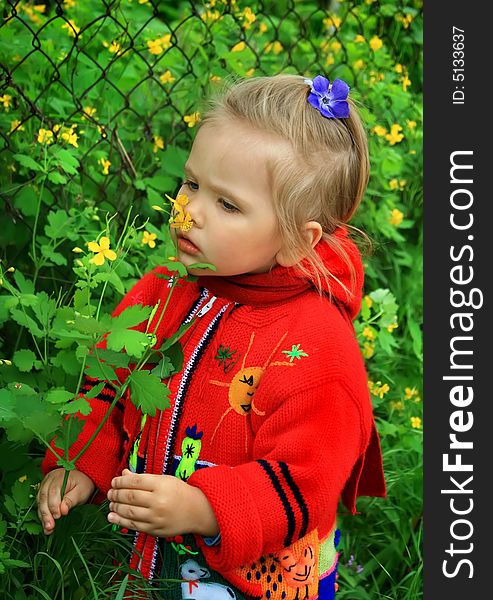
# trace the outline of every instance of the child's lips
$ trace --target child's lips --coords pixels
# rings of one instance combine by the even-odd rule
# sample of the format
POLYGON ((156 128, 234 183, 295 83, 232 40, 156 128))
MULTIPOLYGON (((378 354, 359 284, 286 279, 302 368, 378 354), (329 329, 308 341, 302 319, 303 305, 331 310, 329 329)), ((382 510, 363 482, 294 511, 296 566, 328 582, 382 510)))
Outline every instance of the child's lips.
POLYGON ((200 253, 200 249, 192 242, 187 238, 179 235, 177 243, 179 250, 187 254, 196 255, 200 253))

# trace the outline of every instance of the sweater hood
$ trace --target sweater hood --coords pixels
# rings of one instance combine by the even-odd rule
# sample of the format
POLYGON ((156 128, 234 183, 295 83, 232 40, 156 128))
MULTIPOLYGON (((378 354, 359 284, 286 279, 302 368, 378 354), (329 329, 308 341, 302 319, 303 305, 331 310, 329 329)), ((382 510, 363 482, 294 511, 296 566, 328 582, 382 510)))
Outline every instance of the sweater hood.
MULTIPOLYGON (((240 304, 262 306, 287 300, 314 288, 314 283, 297 269, 277 266, 267 273, 234 276, 230 277, 210 276, 199 276, 199 284, 217 296, 226 298, 240 304)), ((360 253, 354 242, 349 237, 346 228, 340 227, 334 233, 346 256, 346 260, 327 243, 322 241, 317 244, 316 252, 332 275, 327 282, 322 278, 322 290, 352 321, 357 316, 361 305, 363 281, 363 268, 360 253)))

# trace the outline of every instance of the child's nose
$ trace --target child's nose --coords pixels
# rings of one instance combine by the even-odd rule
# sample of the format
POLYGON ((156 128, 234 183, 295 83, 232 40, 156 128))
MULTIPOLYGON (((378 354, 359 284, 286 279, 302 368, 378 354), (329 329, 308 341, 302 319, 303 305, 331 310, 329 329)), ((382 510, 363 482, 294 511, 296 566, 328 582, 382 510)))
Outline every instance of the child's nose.
POLYGON ((198 193, 197 192, 193 194, 193 198, 189 198, 189 203, 186 207, 193 221, 195 227, 199 228, 203 226, 204 218, 203 211, 203 207, 198 193))

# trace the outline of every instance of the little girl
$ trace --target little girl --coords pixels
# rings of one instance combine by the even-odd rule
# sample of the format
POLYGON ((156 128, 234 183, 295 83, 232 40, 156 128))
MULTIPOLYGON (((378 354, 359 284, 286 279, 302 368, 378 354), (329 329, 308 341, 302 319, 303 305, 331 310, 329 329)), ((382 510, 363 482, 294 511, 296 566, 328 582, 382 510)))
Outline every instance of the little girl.
MULTIPOLYGON (((185 167, 186 179, 178 193, 188 196, 187 225, 177 230, 178 259, 186 265, 212 263, 216 271, 189 270, 198 280, 182 282, 173 293, 174 309, 158 331, 158 340, 169 336, 192 317, 198 320, 183 338, 184 368, 170 380, 171 407, 145 420, 128 398, 119 405, 70 475, 65 497, 59 501, 63 472, 50 452, 42 463, 45 476, 38 495, 39 512, 46 534, 52 533, 56 519, 90 498, 96 489, 110 499, 108 521, 136 532, 131 565, 151 581, 161 578, 182 581, 164 593, 165 599, 334 599, 337 562, 336 512, 339 499, 354 513, 357 495, 385 495, 379 442, 372 414, 365 369, 352 324, 360 308, 363 274, 359 253, 345 226, 357 209, 367 184, 369 164, 365 132, 345 82, 318 76, 312 81, 293 74, 243 80, 213 102, 202 122, 185 167)), ((165 268, 158 268, 144 276, 122 300, 114 315, 133 304, 163 305, 169 290, 165 268)), ((114 393, 108 383, 106 392, 90 402, 93 409, 73 450, 77 453, 95 429, 114 393)), ((96 383, 88 377, 85 390, 96 383)))

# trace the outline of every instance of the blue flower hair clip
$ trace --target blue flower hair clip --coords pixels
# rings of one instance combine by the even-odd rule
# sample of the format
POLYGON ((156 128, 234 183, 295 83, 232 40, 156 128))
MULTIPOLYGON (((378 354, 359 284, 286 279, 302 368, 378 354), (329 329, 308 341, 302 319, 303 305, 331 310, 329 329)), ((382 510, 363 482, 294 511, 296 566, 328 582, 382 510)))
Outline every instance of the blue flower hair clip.
POLYGON ((340 79, 334 79, 332 85, 328 79, 318 74, 313 80, 305 79, 305 83, 310 86, 310 93, 307 98, 308 102, 320 112, 325 118, 348 118, 350 112, 347 100, 350 87, 347 83, 340 79))

